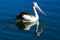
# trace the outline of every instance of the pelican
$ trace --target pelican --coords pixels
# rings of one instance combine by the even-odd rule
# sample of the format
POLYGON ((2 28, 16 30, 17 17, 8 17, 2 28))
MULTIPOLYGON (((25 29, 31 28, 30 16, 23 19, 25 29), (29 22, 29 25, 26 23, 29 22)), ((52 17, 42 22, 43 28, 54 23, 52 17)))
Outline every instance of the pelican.
POLYGON ((38 36, 39 36, 39 35, 42 31, 42 27, 41 26, 41 31, 39 33, 38 31, 39 21, 39 17, 37 12, 36 9, 42 13, 44 15, 46 15, 38 5, 36 2, 33 2, 33 8, 35 16, 32 15, 28 12, 21 12, 16 18, 16 25, 17 25, 19 29, 26 30, 30 30, 33 25, 36 25, 36 31, 35 31, 38 36))

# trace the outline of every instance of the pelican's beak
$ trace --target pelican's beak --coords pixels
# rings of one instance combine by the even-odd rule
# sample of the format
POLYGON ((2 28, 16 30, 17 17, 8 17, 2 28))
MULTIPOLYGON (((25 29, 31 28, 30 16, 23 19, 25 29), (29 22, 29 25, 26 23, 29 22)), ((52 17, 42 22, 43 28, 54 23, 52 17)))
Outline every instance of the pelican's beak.
POLYGON ((38 5, 36 2, 33 2, 34 7, 38 10, 44 15, 46 16, 46 15, 38 5))

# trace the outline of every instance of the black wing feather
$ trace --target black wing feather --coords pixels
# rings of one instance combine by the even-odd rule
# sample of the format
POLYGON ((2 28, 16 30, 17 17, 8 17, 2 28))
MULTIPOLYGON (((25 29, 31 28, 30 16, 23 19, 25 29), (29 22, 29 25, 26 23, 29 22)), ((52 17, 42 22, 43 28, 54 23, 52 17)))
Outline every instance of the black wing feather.
POLYGON ((24 20, 23 15, 30 15, 30 16, 32 15, 28 13, 30 12, 22 12, 15 18, 23 20, 23 18, 24 20))

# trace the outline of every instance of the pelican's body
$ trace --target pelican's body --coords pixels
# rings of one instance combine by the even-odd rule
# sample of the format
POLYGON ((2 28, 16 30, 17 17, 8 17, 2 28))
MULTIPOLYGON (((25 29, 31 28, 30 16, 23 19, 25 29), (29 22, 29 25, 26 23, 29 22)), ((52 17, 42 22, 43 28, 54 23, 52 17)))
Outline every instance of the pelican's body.
MULTIPOLYGON (((38 22, 39 22, 39 18, 35 18, 35 17, 27 12, 21 12, 20 15, 17 16, 17 21, 16 21, 18 23, 19 22, 19 27, 20 29, 23 27, 23 30, 30 30, 30 28, 38 22), (24 26, 23 26, 24 25, 24 26), (20 27, 21 27, 21 28, 20 27)), ((18 24, 17 24, 18 25, 18 24)))

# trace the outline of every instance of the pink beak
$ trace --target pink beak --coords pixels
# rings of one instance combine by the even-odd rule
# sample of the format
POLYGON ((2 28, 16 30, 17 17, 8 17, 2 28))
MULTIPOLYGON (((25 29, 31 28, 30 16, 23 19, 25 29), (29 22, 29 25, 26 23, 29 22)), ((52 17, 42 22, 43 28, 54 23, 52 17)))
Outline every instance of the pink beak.
POLYGON ((36 2, 33 2, 34 7, 38 10, 44 15, 46 16, 46 15, 38 5, 36 2))

